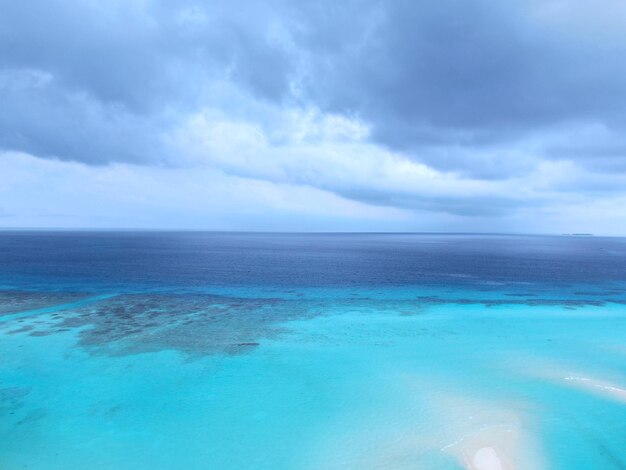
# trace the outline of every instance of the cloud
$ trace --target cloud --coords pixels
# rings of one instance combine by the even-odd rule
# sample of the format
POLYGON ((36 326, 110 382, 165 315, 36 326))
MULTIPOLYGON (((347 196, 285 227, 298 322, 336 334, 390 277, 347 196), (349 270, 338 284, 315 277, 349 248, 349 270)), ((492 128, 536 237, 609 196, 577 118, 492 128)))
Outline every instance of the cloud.
POLYGON ((398 210, 377 208, 344 199, 318 189, 225 175, 220 171, 206 167, 182 168, 148 167, 124 163, 115 163, 105 167, 37 158, 23 153, 0 153, 0 197, 11 217, 11 227, 55 227, 190 228, 232 230, 313 230, 372 229, 380 219, 401 228, 409 219, 408 214, 398 210))
MULTIPOLYGON (((26 151, 42 156, 101 164, 113 161, 126 161, 158 164, 177 158, 160 142, 160 136, 198 106, 228 99, 217 90, 224 83, 240 88, 254 99, 278 100, 286 88, 287 74, 290 64, 278 40, 271 37, 268 23, 259 16, 250 17, 246 24, 232 23, 234 11, 205 11, 186 2, 172 2, 171 6, 157 2, 93 2, 83 1, 71 5, 65 2, 33 0, 25 3, 3 3, 0 7, 0 97, 4 110, 0 124, 0 147, 7 150, 26 151)), ((262 11, 258 6, 247 11, 262 11)))
POLYGON ((387 201, 392 191, 383 190, 375 194, 349 194, 344 196, 305 185, 289 184, 225 174, 208 166, 171 168, 119 163, 103 166, 43 159, 20 153, 0 153, 0 199, 7 216, 2 223, 4 227, 180 228, 226 230, 284 230, 369 231, 374 230, 409 231, 478 231, 551 232, 589 232, 611 234, 622 234, 626 219, 623 208, 626 197, 625 193, 582 194, 575 189, 579 175, 567 173, 577 168, 550 162, 543 164, 530 181, 525 179, 504 184, 491 180, 491 193, 482 200, 467 199, 467 208, 461 207, 466 200, 461 195, 446 199, 427 190, 418 195, 407 193, 415 199, 408 204, 404 201, 387 201), (521 192, 530 182, 533 188, 507 208, 505 191, 521 192), (389 207, 404 204, 408 209, 389 207), (490 206, 500 204, 494 211, 490 206), (482 202, 484 210, 477 209, 482 202))
MULTIPOLYGON (((495 153, 503 146, 515 148, 531 139, 535 141, 553 133, 555 127, 566 128, 575 143, 575 131, 582 123, 610 126, 623 135, 626 113, 626 84, 622 78, 626 71, 626 64, 620 58, 626 51, 626 32, 615 30, 613 35, 597 34, 597 28, 585 26, 586 11, 583 2, 504 2, 444 0, 440 2, 418 2, 404 1, 380 3, 374 26, 343 30, 341 15, 336 23, 322 15, 314 21, 331 22, 325 27, 307 29, 307 44, 316 44, 321 35, 334 35, 345 46, 329 60, 322 54, 312 53, 313 72, 308 75, 308 87, 325 109, 341 113, 356 113, 371 124, 376 141, 412 153, 415 158, 442 169, 458 169, 481 176, 485 166, 494 167, 491 161, 482 162, 474 154, 495 153), (448 159, 440 156, 450 149, 454 155, 448 159), (550 4, 555 8, 561 5, 560 11, 548 13, 550 4), (459 147, 473 152, 454 152, 459 147)), ((616 2, 602 2, 603 6, 618 11, 621 18, 625 9, 616 2)), ((503 162, 501 175, 507 177, 509 166, 506 153, 497 158, 503 162)), ((543 156, 550 149, 539 148, 543 156)), ((604 10, 603 19, 612 15, 604 10)))
MULTIPOLYGON (((622 197, 626 160, 626 47, 626 8, 619 0, 605 0, 593 5, 572 0, 531 0, 526 2, 370 0, 303 2, 284 0, 218 2, 139 0, 92 1, 31 0, 0 3, 0 151, 57 161, 77 179, 84 170, 96 184, 96 172, 124 180, 126 187, 105 186, 113 201, 159 175, 171 174, 191 205, 196 172, 207 177, 207 184, 229 187, 232 182, 296 194, 299 190, 317 199, 385 214, 413 214, 414 219, 469 227, 489 218, 489 227, 505 227, 523 213, 545 218, 549 208, 577 202, 600 207, 622 197), (183 184, 183 174, 194 184, 183 184)), ((163 218, 173 217, 165 199, 159 199, 163 218)), ((299 206, 303 218, 312 217, 306 204, 299 206)), ((230 209, 246 213, 247 201, 230 209)), ((0 187, 7 186, 7 174, 0 176, 0 187)))
POLYGON ((157 163, 165 158, 164 151, 158 139, 164 125, 159 117, 147 117, 131 113, 122 106, 112 103, 108 104, 95 99, 87 93, 69 90, 58 84, 53 76, 41 70, 6 69, 0 73, 0 92, 5 111, 0 114, 0 140, 4 148, 23 151, 42 156, 98 164, 117 161, 157 163))
MULTIPOLYGON (((615 137, 624 133, 626 96, 625 71, 626 35, 615 20, 626 16, 621 2, 604 0, 601 13, 575 1, 505 2, 445 0, 438 2, 355 0, 340 3, 324 1, 309 5, 301 2, 273 1, 207 5, 190 1, 79 2, 72 6, 60 1, 33 0, 2 4, 2 34, 3 98, 13 112, 32 118, 19 120, 3 134, 1 145, 18 150, 44 149, 57 157, 90 161, 162 159, 161 152, 148 151, 146 142, 174 121, 221 100, 211 88, 223 81, 250 95, 250 101, 260 98, 280 105, 289 100, 319 107, 333 114, 356 115, 371 126, 373 139, 441 169, 460 169, 477 176, 495 175, 493 162, 511 159, 500 150, 552 132, 554 127, 596 125, 613 128, 615 137), (61 137, 57 129, 43 129, 36 121, 55 122, 64 115, 96 146, 81 153, 71 149, 86 145, 79 138, 61 137), (136 148, 125 153, 119 146, 107 147, 97 142, 125 129, 137 136, 136 148), (26 75, 31 76, 21 94, 5 82, 23 82, 26 75), (494 158, 480 159, 482 154, 497 154, 494 158)), ((506 162, 500 172, 504 176, 517 169, 506 162)))
POLYGON ((194 164, 211 166, 233 175, 283 184, 295 184, 323 189, 345 198, 370 204, 422 211, 446 212, 465 216, 501 214, 518 206, 534 203, 529 199, 537 199, 530 192, 521 188, 512 195, 510 183, 471 180, 454 173, 437 171, 398 152, 391 152, 368 141, 369 129, 361 122, 312 110, 305 113, 293 110, 283 117, 282 123, 274 122, 270 132, 250 122, 231 120, 214 112, 206 111, 194 116, 172 136, 173 145, 178 147, 181 155, 190 155, 194 164))

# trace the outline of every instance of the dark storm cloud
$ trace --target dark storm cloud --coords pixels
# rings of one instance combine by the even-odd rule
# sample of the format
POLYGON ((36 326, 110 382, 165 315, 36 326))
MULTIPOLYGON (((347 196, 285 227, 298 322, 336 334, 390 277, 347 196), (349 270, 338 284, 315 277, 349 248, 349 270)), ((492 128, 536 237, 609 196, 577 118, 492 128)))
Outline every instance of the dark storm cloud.
POLYGON ((55 83, 53 79, 34 71, 11 71, 12 75, 2 90, 2 101, 4 110, 0 115, 0 145, 10 150, 21 150, 35 155, 82 161, 91 164, 100 164, 112 161, 145 162, 158 162, 163 156, 158 141, 159 121, 131 112, 122 105, 104 103, 83 92, 71 92, 55 83))
MULTIPOLYGON (((623 171, 626 119, 626 34, 608 33, 589 27, 581 2, 496 2, 484 0, 393 1, 361 0, 307 2, 281 1, 192 2, 183 0, 164 2, 27 0, 0 3, 0 148, 95 164, 119 161, 159 164, 177 159, 162 137, 193 112, 218 104, 225 115, 241 112, 240 106, 205 91, 210 84, 223 80, 251 98, 276 105, 315 106, 323 110, 360 118, 372 127, 372 140, 434 167, 484 179, 506 178, 527 172, 539 158, 600 162, 606 171, 623 171), (574 132, 567 144, 549 142, 554 132, 568 133, 587 122, 606 127, 614 139, 592 138, 580 143, 574 132), (526 158, 510 154, 528 139, 540 142, 526 158), (538 11, 550 5, 568 7, 544 17, 538 11)), ((607 17, 623 15, 614 2, 606 0, 599 6, 607 17)))
POLYGON ((0 7, 0 55, 3 67, 40 69, 49 72, 68 89, 86 91, 101 101, 119 103, 136 112, 151 111, 175 100, 186 93, 186 86, 196 90, 202 79, 226 76, 251 87, 260 94, 277 100, 286 88, 286 77, 290 64, 280 47, 269 45, 263 34, 271 17, 257 5, 246 8, 247 22, 238 18, 236 3, 243 10, 246 2, 233 2, 231 11, 219 5, 198 6, 186 1, 162 2, 68 2, 57 0, 30 0, 26 2, 4 2, 0 7))
MULTIPOLYGON (((423 197, 410 192, 390 191, 384 191, 360 188, 362 189, 347 189, 336 191, 340 195, 346 198, 374 205, 402 208, 420 212, 438 212, 467 217, 486 217, 503 216, 520 207, 526 207, 530 205, 529 201, 512 197, 486 197, 482 196, 458 197, 423 197)), ((536 205, 538 200, 531 204, 536 205)))
MULTIPOLYGON (((320 59, 318 73, 309 76, 312 95, 329 109, 340 112, 357 113, 374 124, 374 137, 385 144, 407 151, 439 168, 464 169, 474 173, 484 171, 483 164, 465 156, 450 161, 431 149, 461 146, 488 153, 492 144, 507 143, 511 145, 529 136, 551 131, 552 126, 589 121, 614 126, 623 132, 626 122, 626 63, 622 59, 626 54, 626 35, 606 38, 576 29, 575 24, 558 31, 553 23, 540 21, 531 15, 532 2, 506 2, 444 0, 436 2, 400 1, 375 4, 375 25, 363 25, 358 31, 342 29, 343 19, 318 30, 313 25, 307 32, 307 44, 325 43, 321 35, 334 34, 336 43, 343 44, 331 60, 320 59)), ((367 12, 372 2, 362 2, 360 10, 367 12)), ((316 20, 327 21, 322 14, 316 20)), ((599 152, 603 142, 596 142, 599 152)))
MULTIPOLYGON (((30 152, 39 155, 97 164, 113 161, 160 162, 169 157, 159 134, 172 127, 182 115, 206 104, 197 100, 207 82, 227 79, 262 99, 279 100, 288 88, 287 78, 291 65, 281 47, 269 45, 262 33, 237 22, 234 11, 206 11, 192 4, 177 2, 146 4, 131 2, 70 2, 33 0, 26 2, 3 2, 0 6, 0 98, 3 110, 0 120, 0 148, 30 152)), ((261 28, 267 26, 266 17, 250 16, 259 19, 261 28)), ((249 14, 260 8, 248 8, 249 14)))

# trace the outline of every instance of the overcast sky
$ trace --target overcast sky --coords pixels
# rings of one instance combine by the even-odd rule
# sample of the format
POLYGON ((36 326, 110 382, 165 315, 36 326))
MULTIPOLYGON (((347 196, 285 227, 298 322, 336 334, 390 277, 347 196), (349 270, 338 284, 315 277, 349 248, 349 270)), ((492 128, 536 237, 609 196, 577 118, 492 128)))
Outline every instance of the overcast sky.
POLYGON ((626 3, 622 0, 319 0, 311 3, 299 0, 160 1, 144 0, 0 0, 0 227, 106 227, 241 230, 487 231, 548 233, 585 232, 626 235, 626 3))

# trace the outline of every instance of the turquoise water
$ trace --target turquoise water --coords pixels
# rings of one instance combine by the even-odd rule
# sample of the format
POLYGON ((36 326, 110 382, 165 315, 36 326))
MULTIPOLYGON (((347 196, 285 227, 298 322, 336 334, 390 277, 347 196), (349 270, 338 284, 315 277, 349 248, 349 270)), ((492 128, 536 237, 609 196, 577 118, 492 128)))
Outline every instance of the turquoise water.
POLYGON ((8 276, 0 296, 0 469, 357 469, 370 468, 447 469, 470 468, 605 469, 626 467, 626 308, 619 280, 561 285, 527 281, 479 284, 323 286, 250 285, 142 288, 136 283, 116 292, 93 281, 81 285, 50 282, 49 289, 22 288, 8 276), (486 449, 498 458, 480 460, 486 449))

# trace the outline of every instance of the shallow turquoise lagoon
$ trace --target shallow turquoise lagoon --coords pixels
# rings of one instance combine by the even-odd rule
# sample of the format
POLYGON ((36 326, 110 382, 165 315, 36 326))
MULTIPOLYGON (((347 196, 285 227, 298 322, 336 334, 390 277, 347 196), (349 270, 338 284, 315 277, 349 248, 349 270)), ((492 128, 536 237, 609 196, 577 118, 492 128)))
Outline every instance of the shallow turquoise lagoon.
POLYGON ((626 238, 419 234, 289 234, 82 232, 0 232, 0 469, 73 470, 285 469, 556 470, 626 469, 626 238))
MULTIPOLYGON (((2 399, 0 430, 0 467, 10 469, 168 469, 172 468, 275 469, 413 468, 420 469, 491 468, 556 469, 625 468, 626 459, 626 306, 618 303, 552 302, 501 301, 477 302, 420 296, 413 300, 393 289, 355 298, 355 290, 333 290, 319 296, 319 290, 280 293, 278 288, 269 298, 160 293, 95 296, 23 292, 20 305, 36 308, 0 315, 0 391, 2 399)), ((4 293, 14 301, 18 293, 4 293)))

